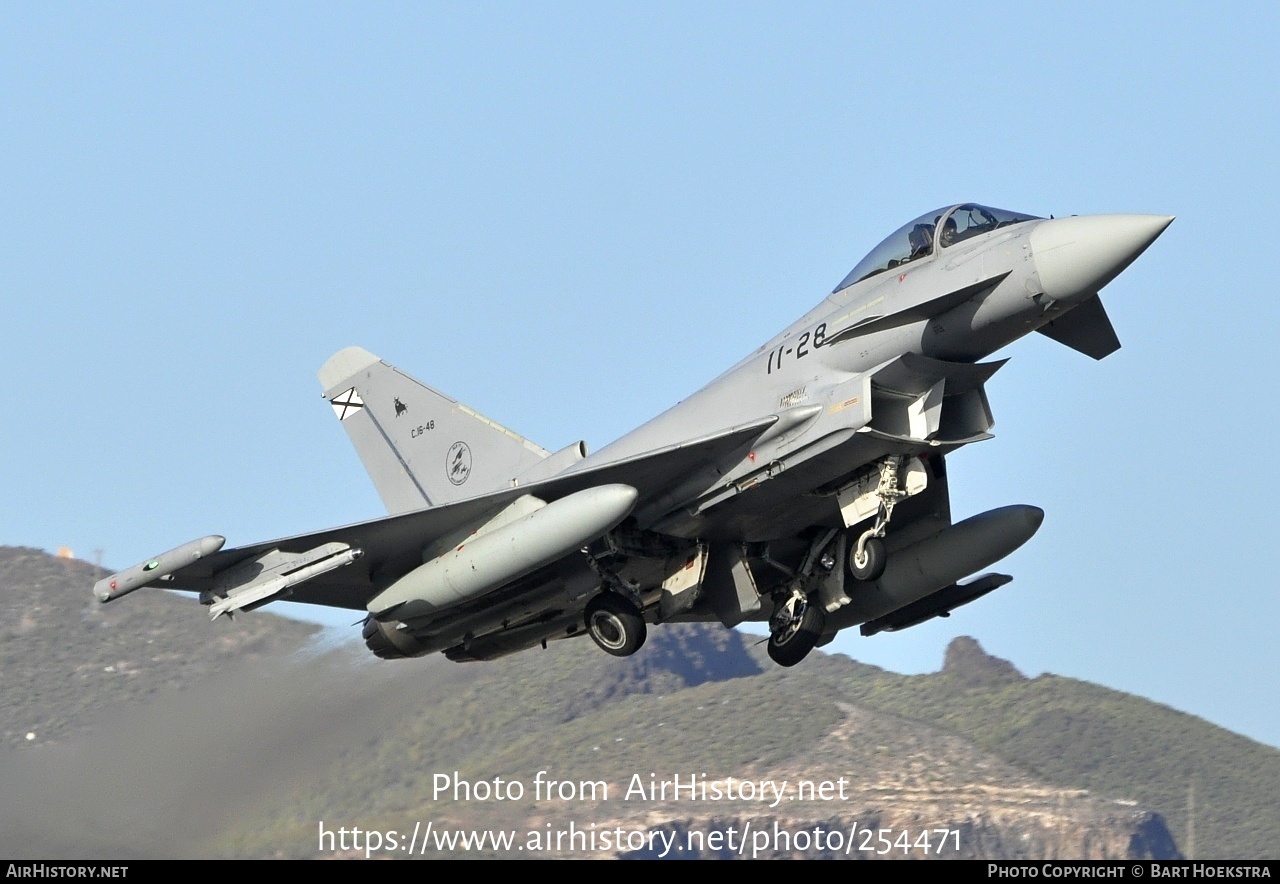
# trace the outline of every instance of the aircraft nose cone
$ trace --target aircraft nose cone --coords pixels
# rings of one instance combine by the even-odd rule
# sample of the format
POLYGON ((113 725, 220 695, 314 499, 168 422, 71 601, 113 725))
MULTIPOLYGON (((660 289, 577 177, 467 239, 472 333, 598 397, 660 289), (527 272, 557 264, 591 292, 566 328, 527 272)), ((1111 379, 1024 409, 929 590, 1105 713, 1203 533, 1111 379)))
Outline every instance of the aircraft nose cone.
POLYGON ((1030 244, 1044 293, 1055 300, 1082 300, 1094 294, 1132 263, 1174 220, 1174 216, 1119 214, 1069 217, 1041 222, 1030 234, 1030 244))
POLYGON ((1033 534, 1037 531, 1043 522, 1045 513, 1041 508, 1033 506, 1025 505, 1023 515, 1028 527, 1033 534))

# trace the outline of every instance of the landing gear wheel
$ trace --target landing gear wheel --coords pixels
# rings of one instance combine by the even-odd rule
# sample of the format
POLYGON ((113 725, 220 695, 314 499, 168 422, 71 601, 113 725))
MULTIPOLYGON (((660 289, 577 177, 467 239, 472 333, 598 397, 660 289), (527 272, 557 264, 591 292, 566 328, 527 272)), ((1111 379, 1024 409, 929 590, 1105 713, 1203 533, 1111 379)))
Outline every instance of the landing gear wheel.
POLYGON ((767 651, 771 659, 780 666, 789 667, 800 663, 816 645, 822 634, 825 626, 825 615, 820 607, 811 603, 797 592, 787 599, 779 608, 770 622, 771 632, 768 642, 767 651))
POLYGON ((884 572, 887 562, 887 555, 882 538, 874 537, 864 537, 850 549, 848 556, 848 565, 851 575, 859 581, 870 582, 877 580, 884 572))
POLYGON ((586 607, 585 620, 587 630, 597 645, 606 652, 614 656, 623 657, 633 654, 644 644, 647 636, 647 628, 642 615, 629 601, 612 592, 604 592, 593 598, 586 607))

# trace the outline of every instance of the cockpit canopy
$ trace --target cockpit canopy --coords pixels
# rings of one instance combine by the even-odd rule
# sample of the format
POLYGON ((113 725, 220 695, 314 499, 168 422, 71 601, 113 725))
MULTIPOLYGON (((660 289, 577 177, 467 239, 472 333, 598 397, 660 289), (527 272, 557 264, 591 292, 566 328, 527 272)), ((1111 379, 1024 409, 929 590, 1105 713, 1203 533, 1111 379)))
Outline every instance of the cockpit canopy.
POLYGON ((834 294, 864 279, 931 255, 934 250, 935 239, 944 248, 954 245, 972 237, 1039 217, 973 204, 962 204, 933 211, 919 217, 900 228, 884 240, 855 266, 834 290, 834 294))

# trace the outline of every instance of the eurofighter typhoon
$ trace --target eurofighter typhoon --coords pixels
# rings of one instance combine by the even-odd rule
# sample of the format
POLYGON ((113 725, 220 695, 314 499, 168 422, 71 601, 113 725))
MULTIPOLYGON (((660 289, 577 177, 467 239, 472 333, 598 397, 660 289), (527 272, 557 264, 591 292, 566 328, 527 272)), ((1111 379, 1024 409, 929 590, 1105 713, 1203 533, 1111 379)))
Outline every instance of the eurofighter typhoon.
POLYGON ((867 255, 819 305, 691 397, 593 454, 580 442, 553 454, 355 346, 334 354, 317 373, 326 397, 390 512, 386 518, 230 549, 218 534, 200 538, 98 582, 94 594, 106 603, 146 585, 195 592, 215 620, 283 599, 362 611, 364 640, 382 658, 415 657, 439 651, 454 661, 489 660, 548 642, 588 635, 608 654, 627 657, 644 645, 649 623, 768 621, 768 655, 781 666, 793 666, 840 630, 858 626, 863 636, 910 627, 975 600, 1013 579, 997 572, 973 576, 1021 546, 1037 531, 1044 513, 1032 505, 1011 505, 952 522, 946 457, 963 446, 988 439, 994 422, 984 385, 1007 360, 981 361, 1033 330, 1097 360, 1121 346, 1097 293, 1142 253, 1174 219, 1163 215, 1101 215, 1050 219, 964 203, 927 213, 898 229, 867 255))

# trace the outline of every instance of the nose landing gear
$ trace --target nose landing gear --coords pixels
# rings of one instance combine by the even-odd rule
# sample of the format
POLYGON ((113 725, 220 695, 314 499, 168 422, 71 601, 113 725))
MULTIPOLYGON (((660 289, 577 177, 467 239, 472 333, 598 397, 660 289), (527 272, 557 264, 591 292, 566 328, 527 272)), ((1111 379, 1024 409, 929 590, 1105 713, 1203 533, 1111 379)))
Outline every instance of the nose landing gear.
POLYGON ((849 573, 858 581, 873 582, 883 575, 888 560, 883 539, 895 506, 901 500, 923 489, 923 483, 914 491, 900 483, 899 476, 900 457, 890 455, 882 461, 878 483, 873 493, 879 504, 873 526, 860 534, 856 542, 850 548, 848 556, 849 573))
POLYGON ((883 575, 887 562, 887 555, 883 541, 873 528, 863 533, 848 553, 848 565, 850 574, 859 581, 873 582, 883 575))

